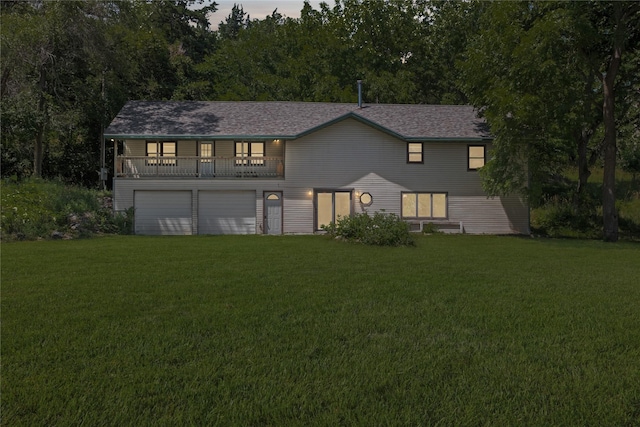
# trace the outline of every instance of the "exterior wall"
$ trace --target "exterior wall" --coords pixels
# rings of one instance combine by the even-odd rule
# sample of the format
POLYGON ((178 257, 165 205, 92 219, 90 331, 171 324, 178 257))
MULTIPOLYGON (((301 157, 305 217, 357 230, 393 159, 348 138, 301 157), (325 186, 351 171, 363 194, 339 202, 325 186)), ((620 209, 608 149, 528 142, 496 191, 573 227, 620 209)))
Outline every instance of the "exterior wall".
MULTIPOLYGON (((192 209, 194 234, 197 234, 198 224, 198 192, 205 191, 252 190, 256 195, 256 233, 262 233, 263 227, 263 192, 268 191, 286 191, 283 186, 283 180, 273 179, 258 180, 254 179, 223 180, 207 179, 153 179, 119 178, 114 181, 114 210, 122 211, 134 206, 134 197, 135 191, 159 190, 166 191, 189 190, 193 192, 193 202, 192 209)), ((283 209, 285 209, 288 202, 283 200, 283 209)))
POLYGON ((216 156, 229 157, 234 157, 235 153, 234 141, 214 141, 214 152, 216 156))
POLYGON ((407 163, 407 143, 355 120, 348 119, 297 140, 287 142, 286 148, 285 199, 285 233, 308 233, 313 231, 314 214, 312 193, 314 189, 351 189, 355 194, 367 192, 373 196, 373 203, 365 208, 355 199, 354 212, 383 211, 401 215, 401 192, 443 192, 448 194, 448 222, 462 222, 466 233, 529 233, 528 206, 517 197, 487 199, 482 189, 478 172, 467 170, 467 141, 453 142, 424 142, 423 147, 423 163, 407 163))
MULTIPOLYGON (((312 233, 314 229, 314 189, 352 190, 354 200, 353 207, 355 212, 373 212, 382 210, 400 215, 402 192, 443 192, 448 194, 448 222, 463 222, 465 233, 529 233, 528 206, 517 197, 488 199, 484 194, 478 173, 467 169, 467 141, 453 142, 424 142, 423 147, 423 163, 407 163, 407 143, 353 119, 347 119, 296 140, 265 143, 265 156, 285 156, 285 179, 193 179, 187 178, 165 179, 148 179, 119 178, 115 180, 114 205, 115 210, 123 210, 133 205, 134 190, 193 190, 193 213, 197 212, 198 191, 235 190, 254 190, 256 195, 256 233, 263 233, 263 191, 283 191, 283 233, 312 233), (373 198, 372 205, 364 207, 356 199, 356 193, 369 192, 373 198)), ((234 141, 216 141, 215 156, 234 156, 234 141)), ((178 155, 197 155, 197 144, 193 141, 178 142, 178 155)), ((144 141, 126 144, 126 155, 144 155, 144 141), (142 153, 138 154, 138 146, 142 147, 142 153)), ((197 218, 193 218, 194 228, 197 233, 197 218)))

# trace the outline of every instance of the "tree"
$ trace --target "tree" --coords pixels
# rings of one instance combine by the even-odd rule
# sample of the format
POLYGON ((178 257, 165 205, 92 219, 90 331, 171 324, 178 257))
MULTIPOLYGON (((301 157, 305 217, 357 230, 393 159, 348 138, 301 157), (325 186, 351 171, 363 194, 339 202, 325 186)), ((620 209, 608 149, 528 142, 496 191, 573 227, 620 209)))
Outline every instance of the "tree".
POLYGON ((468 47, 465 60, 458 65, 462 73, 462 86, 471 101, 486 117, 495 136, 493 156, 482 171, 484 185, 489 194, 496 195, 516 191, 533 197, 539 192, 541 184, 551 176, 559 176, 570 159, 577 159, 580 173, 579 184, 575 192, 580 193, 588 177, 587 154, 590 141, 599 126, 604 125, 605 178, 603 184, 604 240, 617 241, 617 217, 615 213, 615 197, 616 123, 613 114, 616 77, 621 65, 621 52, 633 35, 631 21, 638 4, 589 2, 577 4, 567 3, 491 3, 482 15, 480 31, 468 47), (605 101, 597 113, 598 97, 605 101))
POLYGON ((479 18, 486 3, 482 2, 441 1, 427 3, 427 8, 420 17, 420 27, 419 33, 423 42, 415 45, 409 59, 414 68, 417 78, 417 98, 415 102, 421 102, 433 104, 468 104, 468 98, 458 85, 458 71, 456 67, 456 62, 461 60, 469 41, 478 31, 479 18))
POLYGON ((101 66, 93 67, 101 60, 100 48, 103 44, 101 20, 104 12, 103 2, 80 2, 33 3, 18 9, 12 9, 2 14, 2 59, 3 93, 2 102, 3 118, 8 119, 8 123, 3 123, 3 144, 6 148, 23 144, 28 140, 32 140, 33 165, 32 172, 34 176, 41 177, 44 171, 43 163, 46 155, 54 154, 53 148, 61 148, 60 140, 65 134, 75 140, 84 130, 74 130, 77 119, 83 108, 81 104, 94 94, 88 94, 86 77, 92 73, 101 70, 101 66))
POLYGON ((583 50, 584 55, 590 62, 594 73, 602 85, 604 134, 603 146, 604 154, 603 197, 603 210, 604 240, 614 242, 618 240, 618 217, 615 204, 616 199, 615 190, 615 176, 617 156, 617 128, 615 108, 616 104, 620 99, 616 97, 616 82, 621 70, 623 53, 628 49, 640 50, 640 4, 633 2, 613 2, 609 3, 593 3, 590 16, 592 24, 599 30, 596 36, 588 39, 584 44, 588 50, 583 50))
POLYGON ((247 15, 244 11, 242 6, 234 3, 232 10, 225 20, 219 23, 218 28, 218 33, 221 38, 233 40, 237 39, 241 30, 247 28, 249 23, 247 15))
POLYGON ((102 127, 106 126, 128 99, 157 99, 188 98, 194 93, 179 88, 188 88, 193 77, 195 64, 215 49, 215 33, 209 30, 207 14, 215 9, 215 3, 189 0, 134 2, 126 0, 84 0, 71 2, 1 2, 0 48, 0 65, 2 174, 54 176, 86 185, 94 184, 98 177, 102 127))

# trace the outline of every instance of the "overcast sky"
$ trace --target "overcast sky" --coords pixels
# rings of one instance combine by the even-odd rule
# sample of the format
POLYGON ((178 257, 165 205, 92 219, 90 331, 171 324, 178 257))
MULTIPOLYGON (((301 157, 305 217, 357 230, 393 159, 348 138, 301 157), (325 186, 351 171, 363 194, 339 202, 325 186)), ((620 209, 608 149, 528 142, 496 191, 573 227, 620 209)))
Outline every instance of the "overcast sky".
MULTIPOLYGON (((299 17, 304 4, 304 0, 277 0, 273 1, 265 0, 250 0, 246 1, 240 0, 233 1, 223 0, 214 0, 218 5, 217 11, 209 17, 213 28, 217 29, 218 24, 226 19, 231 12, 234 3, 242 6, 245 13, 249 15, 251 19, 263 19, 267 16, 271 15, 273 11, 277 8, 278 12, 286 17, 295 18, 299 17)), ((309 2, 314 9, 319 9, 320 1, 313 0, 309 2)), ((334 2, 333 0, 326 0, 327 3, 332 6, 334 2)))

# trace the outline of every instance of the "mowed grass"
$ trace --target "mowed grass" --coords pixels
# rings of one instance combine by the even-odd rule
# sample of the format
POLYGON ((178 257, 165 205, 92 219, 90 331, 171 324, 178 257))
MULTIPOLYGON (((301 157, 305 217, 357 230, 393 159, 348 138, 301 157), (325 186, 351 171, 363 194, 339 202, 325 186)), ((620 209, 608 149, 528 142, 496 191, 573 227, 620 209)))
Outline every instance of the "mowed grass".
POLYGON ((234 236, 160 237, 118 236, 87 240, 2 244, 2 425, 275 425, 412 425, 473 426, 573 425, 640 426, 640 245, 631 243, 607 244, 595 241, 529 239, 512 237, 435 235, 419 237, 415 248, 370 247, 333 241, 321 236, 234 236))

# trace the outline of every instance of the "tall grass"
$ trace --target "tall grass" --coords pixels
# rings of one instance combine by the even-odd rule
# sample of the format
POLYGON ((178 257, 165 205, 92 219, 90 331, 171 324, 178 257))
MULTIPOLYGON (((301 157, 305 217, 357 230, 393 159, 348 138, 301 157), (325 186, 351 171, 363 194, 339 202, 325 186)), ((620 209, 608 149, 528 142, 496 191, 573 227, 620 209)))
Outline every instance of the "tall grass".
POLYGON ((640 329, 639 245, 631 243, 607 244, 598 241, 546 240, 505 237, 418 235, 416 247, 374 247, 333 241, 320 236, 114 237, 74 241, 17 242, 2 247, 2 416, 4 425, 385 425, 605 425, 634 426, 640 419, 640 329))
MULTIPOLYGON (((602 182, 603 170, 599 168, 594 168, 583 193, 579 205, 575 201, 575 190, 578 178, 576 170, 567 170, 566 175, 567 181, 548 190, 539 206, 531 210, 531 227, 534 233, 555 237, 572 237, 594 239, 602 237, 603 222, 602 215, 602 182)), ((640 241, 640 183, 634 175, 619 169, 616 174, 616 207, 619 219, 619 231, 621 239, 640 241)))
POLYGON ((31 240, 49 238, 55 232, 57 236, 75 237, 92 235, 98 233, 112 233, 129 234, 132 228, 132 214, 128 213, 114 215, 110 207, 104 204, 105 199, 109 199, 110 193, 67 185, 61 182, 32 179, 21 181, 9 179, 0 180, 0 227, 2 240, 31 240))

